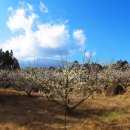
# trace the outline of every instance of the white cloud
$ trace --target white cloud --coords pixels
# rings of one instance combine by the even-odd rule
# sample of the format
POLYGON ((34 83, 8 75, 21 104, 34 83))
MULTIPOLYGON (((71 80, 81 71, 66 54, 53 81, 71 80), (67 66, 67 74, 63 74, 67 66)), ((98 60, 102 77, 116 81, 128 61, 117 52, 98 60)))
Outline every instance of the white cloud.
POLYGON ((89 51, 85 52, 85 57, 88 58, 94 57, 96 54, 96 52, 94 51, 89 51))
POLYGON ((48 9, 44 3, 40 1, 40 11, 44 13, 48 13, 48 9))
MULTIPOLYGON (((20 8, 16 10, 14 10, 10 7, 9 6, 8 10, 12 10, 13 12, 11 16, 9 18, 7 22, 7 25, 11 31, 17 31, 19 29, 23 29, 25 31, 30 31, 32 27, 34 21, 37 16, 35 13, 31 12, 31 13, 28 17, 27 12, 24 8, 20 8)), ((31 11, 29 6, 28 11, 31 11)))
POLYGON ((86 37, 83 30, 79 29, 80 30, 74 30, 73 32, 73 36, 75 40, 78 44, 81 48, 82 47, 84 46, 86 41, 86 37))
POLYGON ((25 31, 25 33, 16 37, 13 37, 7 41, 6 42, 3 46, 4 49, 7 50, 14 50, 14 53, 16 57, 26 57, 42 55, 47 57, 48 56, 52 57, 52 56, 56 57, 54 56, 60 55, 60 51, 64 51, 63 53, 67 52, 68 47, 67 49, 66 47, 69 42, 69 33, 67 28, 65 25, 57 24, 53 25, 49 24, 41 24, 43 25, 39 25, 38 30, 34 32, 31 29, 28 33, 28 31, 25 31))
POLYGON ((16 10, 11 7, 8 8, 11 14, 7 22, 7 25, 10 30, 16 34, 12 37, 6 41, 5 42, 1 47, 5 50, 13 50, 15 57, 19 58, 24 57, 28 58, 29 57, 42 56, 46 58, 46 57, 50 57, 52 58, 60 56, 60 54, 65 55, 66 55, 71 52, 71 53, 77 50, 77 51, 84 47, 85 45, 86 37, 82 29, 73 31, 73 35, 70 34, 70 31, 67 25, 68 24, 64 22, 60 23, 49 23, 37 22, 33 22, 35 21, 39 18, 37 14, 34 13, 32 5, 31 5, 27 3, 20 3, 21 7, 16 9, 16 10), (24 32, 20 33, 17 33, 17 30, 21 30, 24 32), (35 30, 33 30, 34 24, 35 26, 35 30))
POLYGON ((38 26, 38 31, 36 31, 35 36, 37 37, 38 41, 39 42, 41 47, 44 48, 60 48, 64 46, 68 43, 69 39, 69 33, 67 27, 63 24, 54 24, 54 25, 47 23, 48 24, 43 24, 38 26))
POLYGON ((33 33, 25 33, 27 34, 16 36, 18 37, 12 37, 10 40, 6 41, 6 42, 3 46, 4 49, 7 50, 11 50, 11 48, 14 52, 15 56, 19 58, 20 57, 27 57, 34 56, 34 54, 36 55, 38 53, 36 48, 34 47, 36 47, 35 43, 36 41, 34 35, 33 37, 33 33))

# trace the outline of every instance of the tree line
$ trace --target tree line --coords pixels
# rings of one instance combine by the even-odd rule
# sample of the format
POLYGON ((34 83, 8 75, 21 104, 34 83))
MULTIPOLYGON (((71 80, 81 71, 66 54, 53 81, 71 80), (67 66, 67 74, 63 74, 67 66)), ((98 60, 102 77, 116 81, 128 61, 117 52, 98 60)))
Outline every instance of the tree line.
POLYGON ((8 50, 4 52, 1 48, 0 50, 0 69, 16 69, 20 68, 20 66, 18 61, 13 55, 13 51, 11 50, 12 51, 8 51, 8 50))

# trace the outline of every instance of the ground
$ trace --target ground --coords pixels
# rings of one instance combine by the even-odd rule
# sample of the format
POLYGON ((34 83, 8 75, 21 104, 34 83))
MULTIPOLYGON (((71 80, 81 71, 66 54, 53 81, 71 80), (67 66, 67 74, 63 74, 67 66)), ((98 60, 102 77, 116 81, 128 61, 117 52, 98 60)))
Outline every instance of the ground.
MULTIPOLYGON (((58 106, 55 104, 47 101, 46 98, 42 97, 37 94, 34 94, 33 97, 29 97, 23 92, 18 92, 14 90, 5 89, 7 90, 0 89, 0 130, 64 130, 64 123, 65 125, 64 116, 64 110, 62 107, 58 106)), ((130 130, 130 92, 128 89, 125 94, 116 96, 114 97, 106 97, 103 95, 95 95, 93 100, 91 98, 84 103, 79 107, 76 110, 74 114, 67 116, 67 130, 130 130)))

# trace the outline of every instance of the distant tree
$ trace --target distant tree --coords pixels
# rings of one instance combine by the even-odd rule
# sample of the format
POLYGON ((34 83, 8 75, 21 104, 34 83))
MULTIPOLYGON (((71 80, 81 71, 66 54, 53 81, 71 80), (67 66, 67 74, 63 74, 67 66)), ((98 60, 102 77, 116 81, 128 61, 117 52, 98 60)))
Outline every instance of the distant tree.
POLYGON ((4 52, 1 48, 0 51, 0 69, 8 69, 6 68, 11 69, 16 69, 20 68, 18 60, 13 56, 13 52, 11 49, 10 53, 8 50, 4 52))
POLYGON ((70 68, 76 69, 80 69, 80 65, 78 61, 77 60, 73 62, 70 68))
POLYGON ((118 63, 112 64, 112 68, 116 70, 122 70, 123 71, 128 69, 129 65, 129 63, 125 60, 126 61, 120 60, 118 61, 116 62, 118 63))
POLYGON ((55 70, 55 67, 51 66, 48 68, 51 70, 55 70))
POLYGON ((124 61, 120 60, 118 61, 117 62, 118 68, 124 71, 124 70, 128 69, 129 64, 126 60, 124 61))
POLYGON ((91 69, 100 71, 101 70, 103 69, 102 65, 99 64, 95 62, 91 62, 93 63, 87 63, 83 64, 83 67, 87 69, 91 69))
POLYGON ((18 60, 15 58, 13 58, 13 69, 17 69, 20 68, 18 60))

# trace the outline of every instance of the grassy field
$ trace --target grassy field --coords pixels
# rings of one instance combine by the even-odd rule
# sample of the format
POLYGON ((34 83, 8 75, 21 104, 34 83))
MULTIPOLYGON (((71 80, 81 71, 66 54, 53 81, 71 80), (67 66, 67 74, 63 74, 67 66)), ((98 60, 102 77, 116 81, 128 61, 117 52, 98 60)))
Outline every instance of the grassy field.
MULTIPOLYGON (((64 130, 64 109, 52 103, 47 101, 46 98, 44 98, 37 94, 34 94, 33 97, 29 97, 23 92, 18 92, 14 90, 4 90, 0 89, 0 130, 64 130)), ((90 99, 76 109, 76 112, 72 115, 67 116, 67 130, 130 130, 130 91, 128 91, 123 95, 121 95, 113 97, 106 97, 102 95, 95 95, 94 99, 90 99)))

